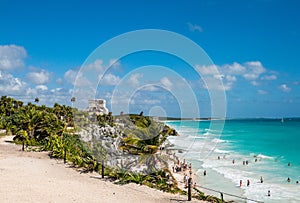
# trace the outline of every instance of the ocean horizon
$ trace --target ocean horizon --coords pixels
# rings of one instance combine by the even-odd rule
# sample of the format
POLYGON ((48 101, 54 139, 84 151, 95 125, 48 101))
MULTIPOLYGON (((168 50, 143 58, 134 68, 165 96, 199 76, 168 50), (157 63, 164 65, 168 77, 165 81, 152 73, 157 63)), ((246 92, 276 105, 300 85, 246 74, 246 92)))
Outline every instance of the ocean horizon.
MULTIPOLYGON (((263 202, 300 202, 300 197, 299 190, 300 184, 296 182, 300 180, 300 163, 299 150, 300 136, 298 136, 300 129, 300 118, 238 118, 239 119, 213 120, 189 120, 165 121, 166 124, 176 129, 181 136, 175 137, 170 137, 169 141, 174 144, 174 148, 179 149, 183 149, 183 153, 177 153, 178 156, 192 162, 196 174, 198 178, 196 181, 198 185, 216 190, 238 196, 263 202), (207 176, 203 175, 203 170, 207 170, 207 176), (245 185, 249 179, 250 185, 245 185), (214 126, 220 126, 217 130, 214 126), (240 188, 240 180, 243 184, 240 188), (259 180, 263 178, 263 183, 259 180), (289 177, 290 182, 286 181, 289 177), (267 195, 270 190, 270 196, 267 195)), ((240 202, 252 202, 229 196, 224 195, 225 200, 234 200, 240 202)), ((220 196, 217 192, 203 191, 214 196, 220 196)))

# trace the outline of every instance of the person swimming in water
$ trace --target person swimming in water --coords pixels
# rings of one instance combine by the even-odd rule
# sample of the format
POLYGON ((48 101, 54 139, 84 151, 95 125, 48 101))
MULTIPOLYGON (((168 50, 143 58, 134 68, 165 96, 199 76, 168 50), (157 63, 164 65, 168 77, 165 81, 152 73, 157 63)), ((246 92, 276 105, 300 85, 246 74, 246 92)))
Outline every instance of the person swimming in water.
POLYGON ((287 181, 287 182, 291 182, 291 180, 288 176, 287 181))

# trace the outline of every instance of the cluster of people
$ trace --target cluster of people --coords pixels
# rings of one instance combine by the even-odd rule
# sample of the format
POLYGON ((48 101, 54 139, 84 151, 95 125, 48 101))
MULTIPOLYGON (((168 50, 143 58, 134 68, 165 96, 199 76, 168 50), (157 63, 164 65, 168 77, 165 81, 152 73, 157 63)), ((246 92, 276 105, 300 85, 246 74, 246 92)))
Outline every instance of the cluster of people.
MULTIPOLYGON (((177 161, 174 165, 173 168, 173 172, 186 172, 188 169, 190 177, 186 174, 188 173, 184 173, 183 181, 186 188, 187 186, 188 188, 189 178, 191 182, 189 183, 193 185, 192 180, 192 164, 190 163, 186 163, 185 158, 181 163, 177 157, 177 161)), ((242 162, 244 166, 245 165, 248 165, 250 161, 246 160, 242 162)), ((246 184, 249 188, 250 184, 250 180, 248 178, 246 184)), ((263 183, 264 181, 262 175, 260 178, 260 183, 263 183)), ((271 196, 271 193, 269 189, 266 196, 271 196)), ((208 171, 204 170, 203 173, 204 176, 206 176, 208 171)), ((241 181, 240 179, 240 187, 242 187, 243 183, 242 179, 241 181)), ((288 176, 287 181, 287 182, 291 182, 291 180, 288 176)), ((235 160, 233 158, 232 163, 233 164, 235 164, 235 160)), ((218 160, 222 159, 220 158, 222 157, 218 156, 218 160)), ((259 161, 257 160, 259 159, 255 158, 255 162, 259 161)), ((289 161, 288 166, 291 166, 291 164, 289 161)), ((194 183, 194 187, 196 187, 196 183, 194 183)), ((296 181, 297 184, 299 184, 299 181, 296 181)), ((222 158, 226 159, 225 156, 222 158)), ((175 157, 175 154, 174 155, 175 157)))
POLYGON ((183 162, 180 162, 178 158, 176 165, 175 163, 173 167, 172 166, 173 172, 180 172, 189 170, 191 175, 192 172, 192 165, 190 162, 189 164, 185 162, 185 158, 183 162))
POLYGON ((188 187, 188 183, 190 178, 191 178, 191 185, 192 183, 193 187, 196 187, 196 181, 194 184, 192 181, 192 165, 191 163, 187 163, 185 159, 182 160, 184 161, 180 161, 177 157, 176 158, 175 155, 174 153, 174 157, 178 160, 175 162, 173 168, 172 166, 173 173, 184 172, 183 180, 185 187, 188 187), (189 172, 189 176, 188 177, 187 171, 189 172))
MULTIPOLYGON (((248 178, 247 182, 247 186, 250 186, 250 180, 248 178)), ((240 187, 242 187, 242 180, 240 180, 240 187)))
POLYGON ((243 160, 243 165, 248 165, 249 161, 248 163, 248 160, 244 161, 243 160))

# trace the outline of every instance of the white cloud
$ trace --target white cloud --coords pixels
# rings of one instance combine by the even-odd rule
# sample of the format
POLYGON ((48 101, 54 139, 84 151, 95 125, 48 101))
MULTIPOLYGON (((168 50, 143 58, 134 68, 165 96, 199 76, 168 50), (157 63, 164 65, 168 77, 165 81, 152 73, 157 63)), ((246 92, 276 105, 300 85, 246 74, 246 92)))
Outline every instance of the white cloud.
POLYGON ((7 45, 1 46, 0 44, 0 70, 10 70, 24 67, 24 60, 27 56, 27 53, 24 47, 13 45, 7 45))
POLYGON ((35 86, 35 88, 28 87, 25 92, 26 95, 29 96, 34 96, 45 97, 49 97, 48 87, 44 85, 39 85, 35 86))
POLYGON ((139 73, 134 74, 130 75, 130 76, 127 82, 130 86, 134 87, 138 87, 140 83, 139 79, 143 77, 143 75, 139 73))
POLYGON ((203 30, 201 26, 195 24, 189 23, 187 23, 189 28, 189 30, 195 32, 193 31, 203 32, 203 30))
MULTIPOLYGON (((220 66, 214 65, 206 66, 202 66, 196 65, 195 67, 198 72, 203 75, 214 75, 215 78, 226 78, 228 75, 233 76, 242 76, 247 80, 254 80, 258 78, 262 73, 266 72, 266 70, 261 63, 262 62, 256 61, 250 61, 252 62, 247 62, 242 65, 236 62, 232 64, 227 64, 220 66)), ((227 78, 230 80, 231 79, 235 80, 232 76, 231 78, 227 78)))
POLYGON ((26 95, 37 95, 38 93, 37 89, 33 88, 29 88, 31 87, 27 88, 25 92, 26 92, 26 95))
POLYGON ((159 91, 160 90, 157 86, 153 85, 146 85, 148 86, 144 86, 142 90, 147 91, 154 92, 155 91, 159 91))
POLYGON ((232 89, 233 83, 228 81, 229 82, 221 82, 223 81, 214 77, 208 77, 204 79, 206 80, 205 81, 204 88, 210 90, 216 90, 227 91, 232 89))
POLYGON ((44 70, 40 70, 40 71, 31 72, 26 75, 26 78, 32 83, 38 85, 43 85, 49 82, 50 80, 50 75, 51 75, 48 71, 44 70))
POLYGON ((110 73, 105 75, 104 75, 103 79, 102 77, 100 83, 103 85, 112 85, 110 86, 117 85, 120 81, 121 79, 117 76, 114 75, 110 73))
POLYGON ((107 61, 103 61, 102 59, 96 59, 93 63, 85 64, 81 67, 82 71, 92 71, 92 73, 98 73, 96 74, 101 75, 106 74, 106 70, 107 71, 111 68, 119 68, 121 65, 120 61, 114 58, 107 61))
POLYGON ((221 74, 220 74, 213 75, 214 78, 219 80, 223 80, 225 76, 226 75, 221 74))
POLYGON ((201 74, 206 84, 204 84, 204 88, 206 89, 215 90, 222 90, 226 91, 231 90, 234 84, 237 80, 237 78, 238 77, 234 76, 244 72, 245 68, 237 63, 235 63, 231 65, 227 64, 222 66, 213 65, 207 66, 202 66, 196 65, 195 67, 197 71, 201 74))
POLYGON ((222 66, 222 72, 224 72, 226 74, 236 75, 240 75, 246 72, 246 67, 245 67, 240 64, 236 62, 232 63, 234 64, 226 64, 222 66))
POLYGON ((260 84, 256 81, 251 81, 250 83, 254 86, 259 86, 260 84))
POLYGON ((234 76, 228 75, 225 77, 228 82, 236 82, 237 80, 238 79, 234 76))
POLYGON ((109 101, 110 99, 111 106, 112 104, 112 109, 110 109, 114 112, 118 112, 125 111, 127 108, 128 110, 128 105, 134 103, 134 100, 132 96, 129 92, 115 92, 111 95, 110 93, 106 93, 105 96, 109 101))
POLYGON ((256 91, 259 92, 257 93, 263 95, 268 94, 268 92, 264 90, 260 90, 256 91))
POLYGON ((146 99, 141 102, 141 103, 149 105, 159 104, 160 102, 160 100, 146 99))
POLYGON ((262 80, 276 80, 277 78, 277 76, 275 75, 267 75, 263 77, 262 76, 262 80))
POLYGON ((3 95, 7 95, 20 94, 24 93, 25 89, 27 88, 27 84, 20 79, 15 77, 12 75, 11 74, 0 71, 0 94, 3 95))
POLYGON ((82 86, 90 86, 91 84, 89 80, 85 77, 81 74, 83 73, 71 69, 66 72, 65 71, 64 78, 64 79, 69 83, 73 85, 82 86))
POLYGON ((258 75, 253 73, 247 73, 242 76, 247 80, 254 80, 258 78, 258 75))
POLYGON ((103 63, 103 60, 99 59, 96 59, 93 63, 87 64, 86 64, 81 68, 85 71, 89 71, 91 70, 99 72, 103 72, 105 69, 105 67, 103 63))
POLYGON ((74 85, 74 83, 78 73, 79 72, 71 69, 67 71, 66 71, 64 75, 64 79, 71 84, 74 85))
POLYGON ((160 81, 161 84, 167 89, 171 90, 173 85, 171 81, 166 77, 163 77, 160 81))
POLYGON ((286 92, 286 93, 291 91, 291 88, 286 85, 288 84, 283 84, 281 85, 277 88, 280 88, 278 89, 284 92, 286 92))
POLYGON ((63 88, 55 88, 50 90, 52 91, 50 92, 55 93, 60 92, 63 88))
POLYGON ((46 91, 48 90, 48 87, 44 85, 38 85, 35 87, 37 90, 46 91))
MULTIPOLYGON (((255 86, 259 86, 258 78, 259 80, 260 75, 267 71, 259 61, 251 61, 243 64, 240 64, 236 62, 232 64, 225 64, 221 66, 216 65, 204 66, 196 65, 195 68, 199 73, 203 77, 204 77, 207 83, 208 88, 220 90, 231 90, 233 86, 238 80, 239 76, 245 79, 255 86), (214 85, 213 82, 217 82, 214 85), (211 76, 212 78, 208 78, 211 76), (212 79, 213 77, 215 81, 212 79)), ((272 75, 265 78, 270 80, 275 78, 273 77, 277 75, 272 75)))
POLYGON ((266 72, 266 69, 262 66, 261 62, 257 61, 253 61, 251 62, 246 62, 245 64, 247 72, 244 75, 243 73, 243 77, 247 80, 256 80, 262 73, 266 72))
POLYGON ((115 59, 110 59, 109 64, 109 66, 118 67, 121 65, 119 60, 115 59))
POLYGON ((196 64, 195 67, 195 68, 201 76, 202 75, 217 75, 221 73, 218 70, 220 67, 216 65, 205 66, 201 66, 196 64))

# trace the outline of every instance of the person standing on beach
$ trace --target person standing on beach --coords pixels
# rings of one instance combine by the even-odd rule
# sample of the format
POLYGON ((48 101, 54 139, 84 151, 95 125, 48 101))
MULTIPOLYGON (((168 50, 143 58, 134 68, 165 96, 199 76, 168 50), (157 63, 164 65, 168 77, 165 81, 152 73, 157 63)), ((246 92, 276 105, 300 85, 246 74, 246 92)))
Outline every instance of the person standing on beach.
POLYGON ((263 183, 263 179, 261 175, 260 180, 260 182, 263 183))
POLYGON ((203 175, 206 176, 206 170, 204 170, 203 175))
POLYGON ((188 185, 188 180, 189 178, 186 174, 185 177, 185 187, 189 186, 188 185))
POLYGON ((184 184, 186 184, 186 180, 187 180, 186 176, 187 176, 185 173, 183 178, 184 184))
POLYGON ((242 180, 240 180, 240 187, 242 187, 242 180))
POLYGON ((250 180, 248 178, 247 182, 247 186, 250 186, 250 180))

